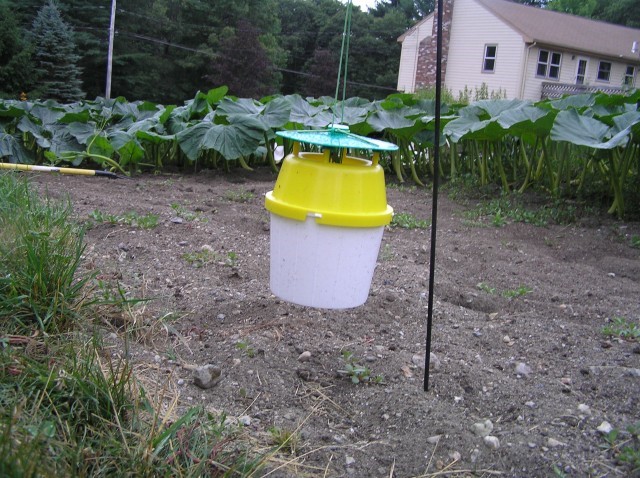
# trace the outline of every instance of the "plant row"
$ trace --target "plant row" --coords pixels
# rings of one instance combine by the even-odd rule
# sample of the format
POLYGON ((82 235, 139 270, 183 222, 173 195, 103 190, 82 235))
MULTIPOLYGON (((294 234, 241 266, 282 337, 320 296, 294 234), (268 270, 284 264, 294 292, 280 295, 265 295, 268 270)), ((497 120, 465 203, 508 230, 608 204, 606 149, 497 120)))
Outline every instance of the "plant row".
MULTIPOLYGON (((383 158, 384 165, 402 181, 408 176, 420 185, 435 174, 435 102, 408 94, 393 94, 382 100, 373 102, 355 97, 337 103, 330 97, 306 98, 296 95, 267 97, 260 100, 228 96, 226 86, 200 93, 180 106, 167 106, 143 101, 129 102, 122 98, 85 101, 63 105, 51 101, 41 102, 0 101, 0 158, 15 163, 70 163, 76 167, 87 159, 108 169, 132 172, 147 168, 158 170, 166 167, 229 168, 234 164, 246 168, 268 164, 277 172, 275 149, 280 143, 287 153, 292 146, 275 135, 277 130, 321 129, 338 122, 349 126, 352 133, 379 137, 398 144, 400 150, 383 158)), ((537 102, 503 99, 478 101, 469 105, 442 105, 439 174, 448 180, 470 175, 483 185, 498 183, 504 191, 523 191, 532 186, 545 190, 555 197, 597 193, 611 200, 610 212, 622 217, 640 179, 640 110, 640 91, 635 90, 626 95, 587 94, 537 102)))

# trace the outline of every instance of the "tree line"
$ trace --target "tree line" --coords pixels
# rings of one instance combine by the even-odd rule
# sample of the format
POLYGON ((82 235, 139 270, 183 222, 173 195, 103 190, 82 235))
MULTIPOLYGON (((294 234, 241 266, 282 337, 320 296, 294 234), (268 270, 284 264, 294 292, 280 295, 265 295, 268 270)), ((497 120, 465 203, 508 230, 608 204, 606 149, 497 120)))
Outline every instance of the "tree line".
MULTIPOLYGON (((257 98, 277 93, 313 96, 335 95, 346 6, 338 0, 117 0, 113 51, 112 96, 123 96, 131 100, 142 99, 163 103, 177 103, 194 96, 195 92, 225 84, 232 95, 257 98)), ((104 96, 111 10, 110 0, 0 0, 0 98, 50 98, 63 102, 104 96)), ((352 13, 346 97, 383 98, 395 90, 401 48, 396 39, 417 20, 433 11, 435 0, 381 0, 367 13, 354 6, 352 13)), ((519 0, 524 3, 632 26, 640 26, 639 13, 634 0, 519 0)))

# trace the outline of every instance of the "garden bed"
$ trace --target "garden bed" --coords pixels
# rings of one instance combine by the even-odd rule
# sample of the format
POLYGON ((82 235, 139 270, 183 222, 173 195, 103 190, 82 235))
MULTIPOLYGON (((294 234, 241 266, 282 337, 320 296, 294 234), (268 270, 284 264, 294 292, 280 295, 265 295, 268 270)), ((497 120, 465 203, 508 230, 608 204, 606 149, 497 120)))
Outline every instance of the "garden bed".
MULTIPOLYGON (((281 454, 281 467, 268 476, 440 476, 450 471, 451 476, 627 476, 632 468, 620 459, 623 446, 632 446, 631 457, 640 460, 637 439, 625 431, 640 418, 640 346, 637 338, 640 315, 640 226, 593 213, 571 224, 537 226, 512 220, 508 210, 488 217, 478 214, 477 200, 453 201, 442 194, 438 226, 432 366, 429 391, 423 391, 430 237, 430 228, 389 227, 385 232, 369 300, 363 306, 348 310, 318 310, 285 303, 269 291, 269 217, 264 207, 264 194, 273 188, 276 176, 263 170, 251 173, 141 176, 128 181, 46 175, 30 176, 40 190, 60 199, 70 194, 77 220, 89 223, 83 269, 98 273, 106 288, 119 286, 131 297, 153 299, 136 306, 126 327, 119 321, 105 323, 104 343, 113 357, 128 356, 143 380, 176 392, 182 408, 198 404, 240 419, 256 437, 267 437, 275 430, 296 432, 295 454, 281 454), (210 389, 195 386, 192 369, 209 364, 221 367, 222 380, 210 389), (364 383, 354 383, 346 362, 362 364, 364 383), (612 440, 603 421, 621 432, 612 440), (125 328, 134 340, 125 347, 125 328)), ((413 226, 425 226, 431 214, 431 192, 413 187, 388 187, 388 201, 396 211, 416 220, 413 226)), ((278 467, 271 461, 267 472, 278 467)))

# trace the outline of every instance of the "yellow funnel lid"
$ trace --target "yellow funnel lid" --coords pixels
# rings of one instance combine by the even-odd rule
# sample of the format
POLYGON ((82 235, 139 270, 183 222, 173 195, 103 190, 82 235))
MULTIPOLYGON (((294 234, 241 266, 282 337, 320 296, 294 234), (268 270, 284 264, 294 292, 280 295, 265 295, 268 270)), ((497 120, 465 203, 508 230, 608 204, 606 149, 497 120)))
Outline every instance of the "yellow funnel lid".
POLYGON ((328 150, 323 153, 297 152, 299 148, 295 147, 294 152, 285 158, 274 189, 266 195, 265 206, 271 213, 295 220, 304 221, 308 216, 315 217, 317 223, 334 226, 363 228, 368 227, 379 227, 389 224, 392 218, 393 210, 387 203, 383 168, 376 162, 344 155, 341 163, 330 163, 330 155, 328 150))

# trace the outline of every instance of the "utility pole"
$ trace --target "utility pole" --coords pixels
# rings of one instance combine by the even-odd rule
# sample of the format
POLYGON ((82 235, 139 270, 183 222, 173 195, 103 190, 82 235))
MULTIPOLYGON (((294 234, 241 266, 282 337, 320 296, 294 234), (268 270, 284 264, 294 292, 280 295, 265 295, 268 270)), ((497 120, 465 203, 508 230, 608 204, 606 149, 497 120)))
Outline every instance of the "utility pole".
POLYGON ((109 99, 111 95, 111 83, 112 71, 113 49, 115 26, 116 0, 112 0, 111 11, 109 34, 108 56, 107 63, 107 73, 105 93, 105 98, 109 99))

